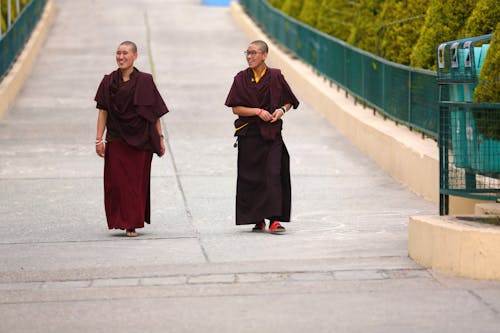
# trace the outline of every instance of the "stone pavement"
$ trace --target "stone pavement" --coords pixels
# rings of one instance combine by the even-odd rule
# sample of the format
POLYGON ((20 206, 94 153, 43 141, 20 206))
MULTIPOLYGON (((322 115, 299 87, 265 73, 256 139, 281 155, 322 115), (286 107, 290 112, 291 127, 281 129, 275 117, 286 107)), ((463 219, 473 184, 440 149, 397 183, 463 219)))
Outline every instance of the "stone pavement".
POLYGON ((292 163, 293 219, 286 235, 252 234, 249 227, 234 226, 234 208, 236 161, 232 123, 234 116, 223 104, 234 74, 246 66, 242 52, 249 43, 233 21, 228 8, 204 7, 196 0, 121 0, 94 1, 56 0, 57 13, 53 29, 20 96, 0 125, 0 332, 303 332, 307 330, 317 332, 497 332, 500 321, 500 283, 460 279, 436 275, 407 258, 407 224, 409 215, 436 214, 437 207, 406 190, 358 151, 303 101, 299 110, 286 114, 284 135, 292 163), (155 73, 156 81, 172 112, 163 118, 169 144, 167 156, 153 161, 152 194, 152 224, 141 231, 141 237, 129 240, 120 232, 107 230, 104 215, 102 185, 102 161, 94 154, 96 112, 93 97, 103 74, 115 69, 114 51, 120 40, 136 40, 140 54, 137 67, 155 73))

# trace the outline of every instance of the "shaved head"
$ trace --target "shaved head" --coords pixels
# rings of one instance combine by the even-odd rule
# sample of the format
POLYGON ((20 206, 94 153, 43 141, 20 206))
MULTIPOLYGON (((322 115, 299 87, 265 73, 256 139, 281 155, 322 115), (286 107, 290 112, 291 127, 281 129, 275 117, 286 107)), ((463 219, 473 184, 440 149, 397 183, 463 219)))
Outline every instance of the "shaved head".
POLYGON ((130 47, 134 53, 137 53, 137 46, 134 42, 130 41, 124 41, 121 43, 120 44, 121 47, 122 45, 130 47))
POLYGON ((254 45, 258 47, 262 52, 267 53, 268 53, 268 47, 267 43, 261 40, 256 40, 252 42, 251 41, 250 45, 254 45))

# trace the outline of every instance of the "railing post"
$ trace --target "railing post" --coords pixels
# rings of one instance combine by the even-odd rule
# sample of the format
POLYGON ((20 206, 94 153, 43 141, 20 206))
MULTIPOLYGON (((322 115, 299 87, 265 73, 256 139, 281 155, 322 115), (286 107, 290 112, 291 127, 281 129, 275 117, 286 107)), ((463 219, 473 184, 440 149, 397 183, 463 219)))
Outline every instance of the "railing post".
POLYGON ((11 25, 11 1, 9 0, 7 2, 7 29, 10 29, 11 25))
POLYGON ((408 116, 407 121, 411 130, 411 126, 412 122, 411 123, 412 117, 412 72, 411 70, 407 72, 409 72, 408 81, 408 92, 407 90, 408 96, 408 108, 407 106, 408 112, 408 116))

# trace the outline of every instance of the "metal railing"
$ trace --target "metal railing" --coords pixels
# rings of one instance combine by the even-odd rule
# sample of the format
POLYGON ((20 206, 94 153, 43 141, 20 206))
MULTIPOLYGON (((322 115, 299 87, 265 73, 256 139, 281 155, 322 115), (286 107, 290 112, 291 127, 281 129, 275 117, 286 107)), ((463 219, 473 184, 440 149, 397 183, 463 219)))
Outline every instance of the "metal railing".
POLYGON ((440 103, 440 127, 439 142, 440 164, 440 215, 448 214, 448 195, 487 200, 500 200, 500 104, 488 104, 444 101, 440 103))
POLYGON ((241 5, 258 23, 269 36, 284 46, 295 55, 313 67, 316 71, 341 87, 364 103, 397 122, 422 132, 429 136, 437 139, 439 111, 438 102, 438 88, 436 84, 436 72, 414 68, 391 62, 352 46, 341 40, 332 37, 286 15, 273 7, 266 0, 240 0, 241 5))
POLYGON ((7 2, 7 30, 0 33, 0 79, 7 73, 10 67, 23 49, 25 44, 39 20, 45 6, 46 0, 33 0, 22 9, 20 7, 19 1, 16 1, 16 12, 18 14, 14 21, 12 18, 12 8, 11 1, 0 0, 1 4, 7 2))

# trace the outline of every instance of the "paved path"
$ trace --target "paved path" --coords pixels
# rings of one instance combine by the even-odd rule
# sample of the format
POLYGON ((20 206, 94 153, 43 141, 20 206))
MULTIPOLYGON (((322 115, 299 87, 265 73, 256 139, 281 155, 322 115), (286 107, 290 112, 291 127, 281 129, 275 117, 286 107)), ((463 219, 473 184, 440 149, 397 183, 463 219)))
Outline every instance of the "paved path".
POLYGON ((306 332, 497 332, 500 322, 500 283, 441 277, 417 265, 407 257, 407 216, 436 213, 437 207, 407 191, 364 156, 303 101, 299 111, 287 113, 284 136, 291 155, 293 194, 293 220, 286 235, 255 234, 234 225, 234 209, 236 152, 232 146, 232 114, 223 104, 234 74, 246 65, 242 53, 248 42, 233 21, 227 8, 202 7, 197 0, 121 0, 92 1, 56 0, 57 14, 51 34, 23 91, 0 126, 0 332, 306 332), (172 112, 163 119, 168 132, 169 151, 166 157, 153 160, 152 199, 152 222, 137 239, 126 239, 121 232, 108 232, 104 218, 102 183, 102 161, 94 153, 96 110, 92 100, 102 75, 113 70, 115 45, 126 38, 138 42, 140 55, 137 67, 155 73, 157 83, 172 112))

